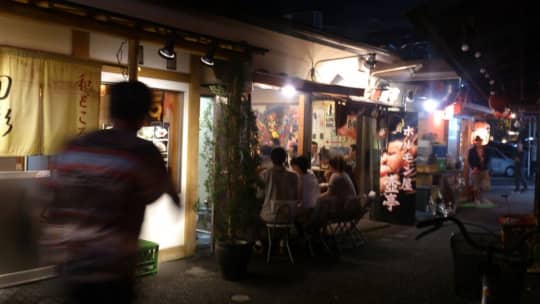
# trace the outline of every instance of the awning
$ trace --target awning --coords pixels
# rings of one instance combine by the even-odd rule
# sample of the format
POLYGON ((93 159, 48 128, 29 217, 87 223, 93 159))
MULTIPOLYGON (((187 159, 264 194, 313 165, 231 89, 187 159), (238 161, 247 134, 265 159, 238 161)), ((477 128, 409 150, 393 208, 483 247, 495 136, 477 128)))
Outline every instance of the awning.
POLYGON ((257 71, 252 76, 252 81, 255 83, 261 83, 276 87, 282 87, 288 85, 293 86, 296 90, 307 93, 321 94, 341 98, 347 99, 351 97, 360 97, 364 96, 365 89, 361 88, 355 88, 336 85, 325 84, 301 79, 284 75, 279 75, 257 71))

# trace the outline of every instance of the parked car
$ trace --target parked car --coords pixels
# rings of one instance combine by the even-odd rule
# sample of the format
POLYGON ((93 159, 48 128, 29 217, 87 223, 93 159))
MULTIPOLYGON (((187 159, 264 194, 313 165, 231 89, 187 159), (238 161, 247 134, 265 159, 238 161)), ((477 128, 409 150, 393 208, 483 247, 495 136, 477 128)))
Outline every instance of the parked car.
POLYGON ((490 141, 487 146, 488 148, 492 148, 496 149, 500 152, 502 152, 505 156, 512 159, 517 151, 516 147, 514 144, 506 143, 505 144, 492 141, 490 141))
POLYGON ((514 176, 515 172, 515 164, 514 160, 503 153, 499 149, 492 147, 487 147, 486 150, 489 154, 490 158, 488 165, 489 170, 491 175, 504 175, 510 177, 514 176))

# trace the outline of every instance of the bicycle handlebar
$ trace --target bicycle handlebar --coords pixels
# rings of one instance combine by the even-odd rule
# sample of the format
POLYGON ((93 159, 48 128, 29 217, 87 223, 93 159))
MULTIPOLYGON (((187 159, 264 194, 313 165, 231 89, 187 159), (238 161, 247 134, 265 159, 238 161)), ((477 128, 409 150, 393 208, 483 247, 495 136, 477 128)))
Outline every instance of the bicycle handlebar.
POLYGON ((520 248, 525 240, 531 235, 536 233, 540 233, 540 228, 538 227, 534 230, 526 233, 515 243, 511 247, 506 249, 502 249, 492 245, 482 245, 474 241, 465 227, 464 223, 455 217, 449 216, 450 217, 428 219, 428 220, 421 221, 415 226, 418 228, 423 228, 431 226, 434 227, 419 234, 416 239, 418 239, 427 235, 439 229, 445 221, 450 221, 456 224, 468 244, 477 249, 483 251, 489 251, 493 253, 509 254, 515 251, 520 248))

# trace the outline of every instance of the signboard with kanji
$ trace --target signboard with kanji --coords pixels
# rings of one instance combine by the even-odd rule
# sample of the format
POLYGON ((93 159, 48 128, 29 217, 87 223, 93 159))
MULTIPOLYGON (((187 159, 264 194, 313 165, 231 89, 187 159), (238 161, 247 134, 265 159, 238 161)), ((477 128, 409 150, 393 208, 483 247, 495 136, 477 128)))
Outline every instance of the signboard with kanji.
POLYGON ((415 219, 416 189, 416 166, 418 118, 416 113, 389 113, 388 124, 384 131, 379 130, 378 134, 384 134, 384 148, 381 155, 379 190, 380 192, 380 201, 375 204, 374 215, 376 220, 405 225, 414 224, 415 219))

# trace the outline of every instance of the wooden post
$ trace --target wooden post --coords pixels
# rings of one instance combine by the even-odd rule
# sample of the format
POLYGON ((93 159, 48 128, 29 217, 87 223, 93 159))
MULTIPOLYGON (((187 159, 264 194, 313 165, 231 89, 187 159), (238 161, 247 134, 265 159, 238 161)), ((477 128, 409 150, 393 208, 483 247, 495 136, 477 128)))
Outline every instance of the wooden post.
POLYGON ((186 167, 186 174, 185 213, 185 237, 184 237, 187 255, 192 255, 196 247, 196 210, 194 210, 194 205, 198 198, 198 171, 199 149, 199 127, 200 105, 200 57, 192 54, 190 62, 191 80, 189 88, 189 102, 187 112, 187 137, 186 142, 187 146, 186 167))
POLYGON ((137 81, 138 75, 138 58, 139 44, 139 40, 137 39, 130 39, 128 42, 128 77, 129 81, 137 81))
POLYGON ((298 152, 299 155, 305 155, 311 157, 312 128, 312 101, 311 94, 305 94, 301 96, 299 103, 299 109, 298 113, 299 117, 299 132, 298 145, 299 143, 298 152))
POLYGON ((90 33, 77 30, 72 30, 72 56, 83 59, 88 59, 89 55, 90 33))
POLYGON ((472 127, 472 121, 468 119, 462 121, 462 128, 461 135, 462 133, 461 140, 462 140, 461 145, 461 154, 463 161, 463 172, 465 183, 467 187, 471 186, 471 182, 469 176, 468 153, 470 147, 472 127))
POLYGON ((362 114, 358 112, 356 115, 356 157, 355 155, 356 166, 354 174, 355 176, 358 194, 359 195, 365 193, 366 183, 366 174, 368 171, 364 164, 366 163, 365 160, 366 141, 362 133, 363 131, 363 123, 362 114))

